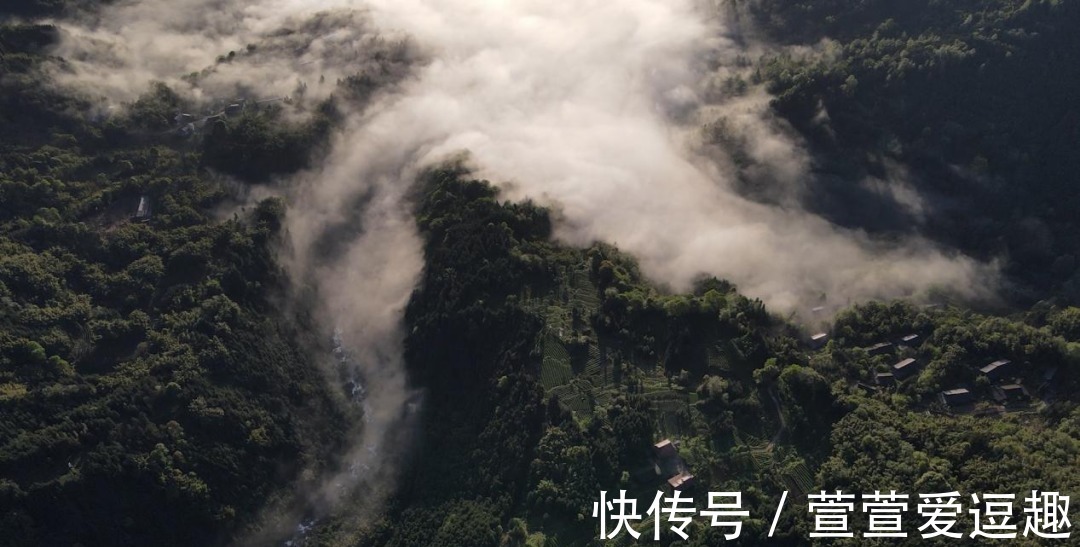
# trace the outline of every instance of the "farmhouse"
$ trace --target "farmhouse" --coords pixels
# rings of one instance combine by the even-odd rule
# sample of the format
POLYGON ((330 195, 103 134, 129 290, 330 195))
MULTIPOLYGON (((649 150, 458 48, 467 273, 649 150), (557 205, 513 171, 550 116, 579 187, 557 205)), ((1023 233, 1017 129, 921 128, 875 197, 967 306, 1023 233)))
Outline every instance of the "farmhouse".
POLYGON ((980 372, 991 380, 996 381, 1001 379, 1012 370, 1011 361, 1007 360, 997 360, 990 364, 980 368, 980 372))
POLYGON ((1019 384, 1007 384, 993 387, 993 398, 1000 403, 1013 403, 1026 401, 1028 398, 1028 394, 1025 388, 1019 384))
POLYGON ((894 375, 896 379, 904 379, 918 372, 921 368, 921 366, 917 360, 913 358, 906 358, 897 363, 892 366, 894 375))
POLYGON ((677 449, 670 439, 664 439, 654 445, 654 455, 659 460, 664 460, 678 456, 677 455, 677 449))
POLYGON ((672 477, 667 480, 668 484, 675 490, 683 490, 693 484, 694 476, 684 472, 672 477))
POLYGON ((954 407, 964 405, 973 401, 972 395, 968 389, 962 388, 957 388, 941 392, 940 397, 943 404, 950 407, 954 407))
POLYGON ((890 352, 893 348, 893 344, 888 342, 881 342, 866 348, 867 353, 872 356, 884 354, 890 352))
POLYGON ((895 377, 893 373, 877 373, 875 376, 875 380, 878 385, 887 387, 890 386, 895 385, 895 377))

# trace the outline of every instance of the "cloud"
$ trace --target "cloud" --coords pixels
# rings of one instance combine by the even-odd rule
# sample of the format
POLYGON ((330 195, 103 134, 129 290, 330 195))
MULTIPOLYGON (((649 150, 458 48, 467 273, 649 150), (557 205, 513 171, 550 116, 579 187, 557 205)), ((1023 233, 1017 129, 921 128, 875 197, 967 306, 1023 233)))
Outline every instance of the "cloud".
MULTIPOLYGON (((380 28, 400 29, 434 52, 432 61, 402 94, 374 111, 373 123, 388 123, 411 135, 423 163, 467 149, 483 176, 504 184, 510 198, 533 198, 559 210, 558 238, 580 246, 596 240, 611 241, 638 258, 645 274, 683 290, 702 272, 734 280, 746 294, 761 298, 775 310, 792 311, 822 298, 839 306, 863 299, 917 295, 937 286, 971 297, 985 295, 994 278, 993 267, 944 250, 913 234, 881 242, 861 230, 839 228, 802 207, 810 161, 797 136, 771 115, 764 92, 751 86, 743 93, 716 92, 716 80, 749 75, 746 56, 765 46, 747 44, 749 32, 731 39, 728 18, 689 1, 558 2, 400 1, 372 1, 374 19, 380 28), (703 147, 699 127, 723 119, 732 137, 725 147, 703 147), (739 185, 758 181, 770 195, 748 200, 739 185), (714 66, 704 71, 702 59, 714 66)), ((910 190, 894 185, 891 194, 896 208, 919 209, 920 201, 910 190)))
POLYGON ((263 96, 295 96, 302 81, 308 99, 322 99, 334 91, 337 80, 359 73, 376 72, 386 65, 373 53, 402 47, 401 37, 375 33, 361 4, 350 0, 329 0, 315 4, 293 0, 260 0, 249 2, 230 0, 129 0, 115 3, 77 20, 56 20, 64 38, 53 53, 66 59, 68 65, 53 73, 57 83, 99 96, 115 103, 132 101, 145 92, 149 81, 161 81, 194 99, 225 101, 241 92, 263 96))

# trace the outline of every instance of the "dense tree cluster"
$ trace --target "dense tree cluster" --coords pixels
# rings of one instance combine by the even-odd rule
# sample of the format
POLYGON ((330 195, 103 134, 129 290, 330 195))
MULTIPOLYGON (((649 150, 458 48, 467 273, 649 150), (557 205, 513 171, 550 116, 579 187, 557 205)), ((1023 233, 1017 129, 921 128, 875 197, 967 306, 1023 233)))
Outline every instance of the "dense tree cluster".
POLYGON ((348 420, 313 362, 312 351, 323 347, 300 315, 298 323, 287 319, 273 303, 285 281, 273 255, 285 212, 282 200, 269 199, 243 210, 232 198, 231 186, 205 167, 247 176, 223 160, 267 149, 287 163, 267 165, 250 180, 300 167, 319 141, 307 133, 291 140, 289 156, 276 148, 281 132, 301 132, 268 110, 230 121, 225 131, 238 133, 230 142, 184 140, 170 130, 185 100, 164 85, 154 85, 140 99, 104 117, 85 99, 63 94, 46 79, 44 65, 59 62, 42 54, 56 35, 51 26, 0 25, 0 123, 5 129, 0 135, 0 529, 6 545, 217 544, 243 529, 268 501, 282 495, 303 468, 318 472, 340 445, 348 420))
MULTIPOLYGON (((1080 5, 1056 0, 915 1, 902 2, 836 0, 756 1, 751 4, 756 17, 775 38, 817 45, 821 54, 808 57, 780 56, 765 60, 760 74, 775 95, 774 108, 801 130, 816 153, 820 178, 813 192, 856 191, 830 183, 836 176, 852 182, 871 175, 887 181, 896 163, 911 168, 905 179, 934 200, 921 231, 985 259, 1004 259, 1008 273, 1019 283, 1006 294, 1024 305, 1053 294, 1077 302, 1079 285, 1077 258, 1080 254, 1073 211, 1080 205, 1075 187, 1080 159, 1073 146, 1080 134, 1074 89, 1080 80, 1080 39, 1074 29, 1080 21, 1080 5)), ((822 210, 839 223, 850 222, 856 214, 845 207, 822 210)), ((909 228, 918 222, 908 218, 909 228)))
MULTIPOLYGON (((805 544, 809 533, 805 493, 824 487, 858 493, 890 488, 916 493, 921 489, 954 488, 967 492, 1022 492, 1044 485, 1065 488, 1072 483, 1080 447, 1069 436, 1079 411, 1073 397, 1080 355, 1075 348, 1076 308, 1043 307, 1012 318, 986 316, 953 307, 922 307, 902 301, 858 305, 837 316, 828 345, 816 351, 796 341, 802 335, 721 280, 703 279, 690 295, 665 294, 643 281, 633 261, 606 245, 575 251, 550 242, 547 213, 531 204, 501 202, 495 189, 452 166, 423 176, 417 200, 427 262, 424 278, 408 307, 408 363, 428 392, 423 444, 406 473, 408 478, 389 513, 363 536, 365 544, 586 545, 597 531, 590 509, 600 490, 626 489, 646 505, 664 481, 650 446, 669 430, 663 410, 640 384, 656 373, 667 376, 669 386, 693 393, 695 402, 674 415, 690 426, 679 436, 681 456, 700 482, 687 494, 701 496, 707 491, 739 490, 751 514, 740 541, 750 544, 763 540, 768 527, 759 516, 771 514, 781 490, 793 490, 792 507, 780 522, 778 537, 805 544), (584 355, 603 344, 608 365, 622 372, 612 397, 586 413, 571 409, 556 393, 542 394, 542 357, 547 305, 535 305, 537 298, 569 309, 568 351, 578 346, 584 355), (938 400, 939 391, 968 384, 985 406, 991 387, 979 379, 978 367, 1001 357, 1016 362, 1016 376, 1034 391, 1046 371, 1057 368, 1058 397, 1038 414, 954 415, 938 400), (926 363, 919 374, 892 387, 864 387, 905 354, 926 363), (579 263, 586 269, 597 304, 593 311, 583 310, 563 294, 579 263), (886 353, 869 354, 867 347, 883 341, 898 343, 886 353), (897 341, 912 333, 919 337, 902 345, 897 341), (1039 466, 1023 465, 1029 455, 1039 466)), ((694 545, 720 540, 717 531, 698 521, 690 527, 694 545)), ((665 532, 665 545, 676 538, 665 532)))

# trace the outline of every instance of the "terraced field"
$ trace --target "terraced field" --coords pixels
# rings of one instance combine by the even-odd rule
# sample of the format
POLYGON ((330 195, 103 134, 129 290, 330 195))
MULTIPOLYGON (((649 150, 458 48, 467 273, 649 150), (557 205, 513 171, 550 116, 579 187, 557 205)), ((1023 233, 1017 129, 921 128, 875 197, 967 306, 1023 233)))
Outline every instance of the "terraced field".
MULTIPOLYGON (((529 299, 529 306, 545 318, 545 334, 538 348, 542 353, 540 373, 541 381, 548 395, 555 395, 570 409, 582 415, 592 415, 596 407, 608 405, 625 387, 615 382, 611 357, 590 333, 586 324, 579 323, 576 331, 573 319, 574 309, 579 313, 583 323, 595 312, 600 304, 597 286, 590 281, 588 273, 584 265, 567 274, 568 281, 547 297, 529 299), (583 335, 589 336, 587 354, 575 358, 583 360, 574 365, 571 354, 572 341, 583 335)), ((687 412, 698 412, 691 407, 696 400, 696 394, 671 384, 660 370, 640 378, 640 393, 650 400, 656 409, 657 434, 676 437, 692 435, 696 433, 686 419, 687 412)), ((727 360, 720 349, 714 349, 710 354, 710 363, 723 370, 727 368, 727 360)))
POLYGON ((813 476, 804 463, 800 462, 795 466, 783 474, 783 480, 788 487, 797 498, 805 497, 807 493, 814 491, 814 486, 815 482, 813 476))
POLYGON ((543 359, 541 367, 541 381, 546 391, 569 383, 573 376, 570 364, 570 357, 566 349, 556 336, 549 333, 544 337, 543 348, 543 359))

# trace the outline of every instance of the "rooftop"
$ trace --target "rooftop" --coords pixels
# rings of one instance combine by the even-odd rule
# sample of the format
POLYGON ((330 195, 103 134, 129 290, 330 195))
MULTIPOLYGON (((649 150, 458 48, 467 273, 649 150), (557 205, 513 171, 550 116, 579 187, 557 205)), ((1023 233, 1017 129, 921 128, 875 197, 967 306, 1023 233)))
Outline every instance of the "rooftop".
POLYGON ((681 473, 668 479, 668 483, 675 489, 679 489, 694 479, 693 475, 686 473, 681 473))
POLYGON ((893 369, 901 369, 914 364, 917 360, 913 358, 906 358, 893 365, 893 369))
POLYGON ((1012 362, 1008 360, 997 360, 981 368, 980 371, 984 373, 989 373, 994 371, 1002 367, 1008 366, 1012 362))

